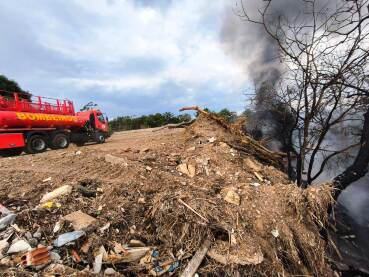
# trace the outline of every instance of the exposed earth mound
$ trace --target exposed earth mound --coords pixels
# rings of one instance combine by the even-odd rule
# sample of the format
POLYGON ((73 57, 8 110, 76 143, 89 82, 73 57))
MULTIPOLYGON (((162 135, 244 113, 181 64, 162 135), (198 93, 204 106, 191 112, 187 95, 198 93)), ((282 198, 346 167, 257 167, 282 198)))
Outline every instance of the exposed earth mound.
POLYGON ((7 225, 0 234, 2 240, 0 266, 3 275, 33 276, 35 271, 42 275, 89 276, 95 273, 134 276, 178 275, 189 270, 188 265, 195 265, 193 271, 203 276, 208 274, 218 276, 254 276, 303 275, 328 276, 332 274, 325 257, 325 243, 319 233, 327 219, 327 208, 331 201, 329 185, 303 190, 290 183, 283 172, 277 169, 283 167, 280 155, 271 152, 212 115, 200 114, 197 120, 185 129, 174 129, 157 131, 147 130, 117 133, 105 145, 91 145, 84 147, 1 159, 0 202, 16 216, 12 224, 7 225), (46 258, 38 265, 29 253, 43 245, 46 258), (61 235, 69 232, 80 236, 61 246, 61 235), (30 245, 21 251, 9 253, 10 248, 20 241, 30 245), (199 259, 198 268, 194 262, 194 257, 199 259), (44 195, 59 188, 56 193, 44 195))

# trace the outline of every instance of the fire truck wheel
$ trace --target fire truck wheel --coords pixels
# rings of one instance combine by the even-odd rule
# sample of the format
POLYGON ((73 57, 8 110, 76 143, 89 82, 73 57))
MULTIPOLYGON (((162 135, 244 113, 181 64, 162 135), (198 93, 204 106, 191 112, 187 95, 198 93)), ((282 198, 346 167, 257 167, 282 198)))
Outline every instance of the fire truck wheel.
POLYGON ((70 144, 70 140, 69 140, 68 136, 62 133, 59 133, 54 136, 53 137, 51 143, 51 148, 54 149, 63 149, 68 148, 69 144, 70 144))
POLYGON ((95 134, 95 141, 98 143, 103 143, 105 142, 105 138, 104 134, 98 132, 98 133, 95 134))
POLYGON ((44 137, 40 135, 34 135, 29 138, 28 138, 26 146, 25 151, 26 152, 30 154, 40 153, 46 151, 47 147, 47 143, 45 137, 44 137))
POLYGON ((13 149, 8 149, 0 150, 0 156, 5 157, 17 156, 21 154, 23 152, 23 148, 11 148, 13 149))

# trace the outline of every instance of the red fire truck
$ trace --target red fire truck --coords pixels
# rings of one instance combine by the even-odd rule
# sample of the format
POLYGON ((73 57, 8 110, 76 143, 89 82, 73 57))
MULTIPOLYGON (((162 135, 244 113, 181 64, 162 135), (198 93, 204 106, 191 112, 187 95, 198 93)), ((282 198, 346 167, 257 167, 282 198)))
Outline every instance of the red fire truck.
POLYGON ((0 155, 5 156, 9 156, 20 155, 23 151, 32 154, 43 152, 48 148, 53 149, 60 149, 67 148, 71 142, 81 146, 87 142, 92 141, 99 143, 104 143, 109 134, 108 118, 98 109, 93 109, 79 112, 75 112, 73 102, 66 100, 62 100, 28 95, 24 98, 24 94, 0 91, 0 155))

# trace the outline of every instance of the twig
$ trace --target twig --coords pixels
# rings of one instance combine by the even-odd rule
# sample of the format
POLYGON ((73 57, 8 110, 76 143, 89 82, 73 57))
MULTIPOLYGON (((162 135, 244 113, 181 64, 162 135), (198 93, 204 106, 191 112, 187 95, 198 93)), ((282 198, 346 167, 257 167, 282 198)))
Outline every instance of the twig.
POLYGON ((166 128, 170 129, 175 128, 180 128, 188 126, 192 124, 195 120, 196 119, 192 119, 192 120, 186 122, 182 122, 177 124, 168 124, 154 130, 151 132, 156 132, 166 128))
POLYGON ((206 114, 210 114, 209 113, 203 110, 197 106, 191 106, 189 107, 184 107, 180 109, 179 110, 179 111, 192 110, 196 110, 198 112, 206 114))
POLYGON ((209 223, 208 219, 207 219, 200 214, 190 206, 183 201, 184 200, 178 199, 179 202, 189 209, 194 213, 204 220, 207 223, 209 223))

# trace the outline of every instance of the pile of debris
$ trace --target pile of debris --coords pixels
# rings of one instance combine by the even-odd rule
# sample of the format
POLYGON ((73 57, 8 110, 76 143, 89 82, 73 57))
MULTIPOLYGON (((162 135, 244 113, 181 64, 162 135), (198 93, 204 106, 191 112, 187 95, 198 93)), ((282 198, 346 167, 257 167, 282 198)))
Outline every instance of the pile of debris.
MULTIPOLYGON (((97 274, 156 276, 170 274, 187 276, 212 274, 218 276, 255 276, 306 275, 325 276, 332 273, 325 257, 325 243, 320 236, 319 232, 327 220, 327 208, 331 202, 331 193, 329 185, 313 187, 304 191, 290 183, 283 172, 279 170, 281 166, 280 155, 269 151, 250 138, 238 133, 220 119, 210 114, 201 114, 185 131, 172 136, 170 141, 160 151, 148 148, 139 151, 124 149, 117 155, 108 154, 97 156, 89 152, 72 156, 74 165, 80 164, 79 173, 72 172, 61 180, 53 176, 43 180, 45 194, 27 198, 26 203, 19 197, 12 200, 0 199, 6 207, 1 206, 0 233, 0 269, 4 274, 30 276, 35 273, 86 276, 97 274), (85 178, 85 174, 98 164, 101 173, 98 178, 85 178), (53 181, 53 190, 46 185, 53 181)), ((72 158, 66 157, 65 166, 71 163, 72 158)), ((29 188, 29 194, 34 195, 33 188, 29 188)))

